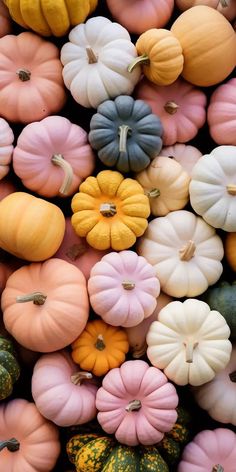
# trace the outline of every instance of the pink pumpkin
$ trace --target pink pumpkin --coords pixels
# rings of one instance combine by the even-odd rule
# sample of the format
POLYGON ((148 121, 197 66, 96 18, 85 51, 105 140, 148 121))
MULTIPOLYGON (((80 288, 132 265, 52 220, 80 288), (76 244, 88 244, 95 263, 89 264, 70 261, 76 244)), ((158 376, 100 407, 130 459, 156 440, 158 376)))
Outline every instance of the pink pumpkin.
POLYGON ((66 225, 65 234, 61 245, 54 257, 64 260, 71 263, 79 268, 83 273, 86 279, 88 279, 92 268, 108 251, 99 251, 95 249, 88 245, 85 238, 80 238, 75 232, 71 224, 71 218, 67 216, 66 221, 66 225))
POLYGON ((5 6, 4 1, 5 0, 0 0, 0 37, 2 37, 6 35, 11 33, 12 29, 12 21, 9 12, 8 8, 5 6))
POLYGON ((224 145, 236 145, 236 131, 235 133, 236 125, 236 77, 217 87, 211 96, 210 101, 207 112, 207 118, 209 129, 210 134, 213 139, 217 144, 224 145))
POLYGON ((35 365, 32 378, 32 395, 38 409, 43 416, 60 426, 67 426, 83 424, 91 420, 96 416, 95 397, 98 388, 95 383, 90 381, 92 374, 87 372, 78 372, 78 366, 74 364, 69 354, 65 351, 55 352, 56 353, 42 355, 35 365))
POLYGON ((164 433, 171 430, 177 418, 177 413, 175 409, 178 404, 178 397, 175 387, 170 383, 165 375, 158 369, 154 367, 150 367, 147 363, 141 360, 133 360, 124 362, 120 368, 112 369, 103 379, 102 387, 98 389, 96 400, 96 404, 98 411, 97 419, 106 433, 115 434, 116 439, 121 443, 130 446, 135 446, 139 444, 148 445, 155 444, 162 440, 164 433))
POLYGON ((0 181, 0 201, 7 196, 12 193, 16 192, 17 190, 16 186, 15 185, 12 180, 11 180, 7 177, 0 181))
POLYGON ((12 159, 14 135, 12 130, 8 123, 5 119, 1 118, 0 119, 0 180, 4 178, 8 173, 10 169, 10 164, 12 159))
POLYGON ((93 266, 88 283, 88 289, 91 306, 96 313, 101 316, 104 321, 111 325, 127 327, 135 326, 153 313, 157 303, 156 299, 160 292, 160 283, 156 276, 153 267, 148 263, 144 257, 138 255, 132 251, 122 251, 120 252, 112 252, 106 255, 98 262, 93 266))
POLYGON ((130 1, 124 0, 107 0, 107 5, 113 17, 130 32, 140 34, 151 28, 160 28, 166 25, 172 14, 174 7, 174 0, 134 0, 130 1))
POLYGON ((76 192, 82 180, 90 175, 93 171, 95 163, 94 155, 91 147, 87 139, 87 132, 79 126, 71 123, 68 119, 60 116, 49 116, 38 122, 31 123, 24 128, 19 137, 13 155, 13 167, 16 174, 22 181, 25 187, 45 197, 51 197, 59 195, 69 196, 76 192))
POLYGON ((178 162, 191 177, 193 167, 197 163, 198 159, 202 156, 202 154, 196 147, 179 143, 174 144, 176 145, 171 146, 167 146, 162 148, 161 153, 162 156, 171 157, 173 158, 178 162))
POLYGON ((232 431, 226 428, 218 428, 214 430, 204 430, 197 434, 192 441, 185 448, 183 452, 182 459, 178 467, 178 472, 235 472, 236 468, 236 434, 232 431))
POLYGON ((169 146, 177 143, 184 143, 194 138, 197 134, 199 130, 204 124, 206 120, 206 110, 207 98, 203 91, 189 83, 182 78, 178 78, 173 84, 166 86, 158 86, 150 82, 146 79, 141 80, 136 88, 135 93, 136 98, 141 99, 148 103, 151 107, 153 112, 160 118, 164 129, 164 133, 162 137, 164 146, 169 146))

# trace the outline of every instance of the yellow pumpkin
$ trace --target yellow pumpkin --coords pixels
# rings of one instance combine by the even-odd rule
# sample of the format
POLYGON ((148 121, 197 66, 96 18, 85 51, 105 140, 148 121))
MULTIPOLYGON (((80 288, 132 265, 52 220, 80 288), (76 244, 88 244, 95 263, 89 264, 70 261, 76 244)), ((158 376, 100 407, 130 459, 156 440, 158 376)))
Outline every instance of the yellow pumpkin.
POLYGON ((94 320, 87 323, 85 330, 81 334, 72 344, 72 357, 75 363, 79 365, 83 370, 91 372, 97 376, 105 375, 110 369, 118 367, 125 361, 125 356, 129 349, 128 337, 126 333, 122 328, 111 326, 101 320, 94 320))
POLYGON ((4 0, 5 3, 9 10, 10 15, 14 21, 26 29, 30 29, 43 36, 49 36, 53 35, 59 37, 66 35, 71 27, 83 23, 86 19, 96 8, 98 0, 4 0))
POLYGON ((136 238, 143 235, 148 225, 147 219, 150 214, 150 210, 149 199, 144 193, 142 186, 136 181, 130 178, 126 178, 120 173, 116 171, 105 170, 98 173, 96 177, 90 176, 80 185, 78 193, 74 195, 71 203, 73 214, 71 221, 74 229, 78 236, 85 237, 89 245, 96 249, 103 250, 111 248, 117 251, 127 249, 135 244, 136 238))

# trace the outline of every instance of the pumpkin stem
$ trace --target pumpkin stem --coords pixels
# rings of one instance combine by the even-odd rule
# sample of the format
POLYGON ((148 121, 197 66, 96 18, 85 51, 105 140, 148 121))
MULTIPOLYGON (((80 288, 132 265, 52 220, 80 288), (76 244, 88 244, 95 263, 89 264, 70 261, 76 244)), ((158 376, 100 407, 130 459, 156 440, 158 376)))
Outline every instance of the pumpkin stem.
POLYGON ((84 380, 88 380, 92 378, 93 377, 91 373, 89 372, 77 372, 77 373, 71 376, 71 380, 73 384, 77 385, 81 385, 81 384, 84 380))
POLYGON ((236 194, 236 185, 234 184, 228 184, 226 187, 229 194, 235 196, 236 194))
POLYGON ((180 259, 183 261, 189 261, 194 255, 196 248, 196 246, 194 242, 195 241, 189 240, 187 244, 182 248, 179 251, 180 259))
POLYGON ((93 64, 98 62, 98 58, 94 51, 93 50, 90 46, 87 46, 86 49, 87 56, 88 58, 88 62, 89 64, 93 64))
POLYGON ((73 177, 74 176, 73 169, 70 163, 64 159, 63 155, 59 154, 54 154, 51 159, 52 163, 61 167, 64 172, 64 179, 60 188, 59 191, 62 195, 67 195, 70 189, 72 183, 73 177))
POLYGON ((150 62, 150 60, 147 54, 142 54, 144 55, 139 56, 133 60, 129 66, 128 67, 128 72, 132 72, 134 68, 140 65, 148 65, 150 62))
POLYGON ((127 146, 126 148, 127 142, 127 138, 128 134, 133 130, 127 125, 123 125, 119 126, 119 132, 118 130, 119 138, 119 152, 127 152, 127 146))
POLYGON ((188 363, 192 363, 193 361, 193 352, 196 347, 197 347, 198 343, 191 340, 186 340, 188 341, 184 342, 184 345, 186 349, 186 357, 185 361, 188 363))
POLYGON ((148 346, 146 342, 140 347, 136 348, 135 347, 133 351, 132 352, 132 356, 134 359, 138 359, 142 357, 146 354, 147 348, 148 346))
POLYGON ((125 410, 129 412, 133 411, 138 410, 142 407, 141 401, 139 400, 132 400, 132 402, 131 400, 127 406, 126 406, 125 410))
POLYGON ((40 292, 34 292, 26 295, 18 296, 16 298, 16 302, 19 303, 23 303, 33 301, 34 304, 38 305, 42 305, 45 303, 47 296, 40 292))
POLYGON ((129 290, 133 290, 135 287, 135 282, 134 282, 130 280, 123 280, 122 285, 124 289, 129 290))
POLYGON ((100 205, 100 210, 99 210, 102 215, 106 217, 112 217, 117 213, 116 206, 115 204, 111 203, 104 203, 100 205))
POLYGON ((179 107, 180 106, 176 104, 176 103, 172 101, 168 101, 164 106, 165 111, 170 114, 171 114, 171 115, 176 113, 179 107))
POLYGON ((160 196, 160 190, 156 188, 151 189, 150 191, 146 191, 145 194, 150 198, 156 198, 160 196))
POLYGON ((220 5, 224 8, 229 6, 229 0, 219 0, 220 5))
POLYGON ((16 71, 16 75, 17 74, 19 78, 22 82, 30 80, 31 76, 31 72, 27 69, 20 69, 16 71))
POLYGON ((11 438, 11 439, 4 441, 0 441, 0 450, 1 452, 4 448, 8 448, 6 449, 11 452, 15 452, 19 450, 20 446, 20 444, 18 440, 14 438, 11 438))
POLYGON ((229 377, 232 382, 236 382, 236 371, 235 371, 231 373, 230 372, 229 377))
POLYGON ((224 472, 224 468, 219 464, 217 464, 213 467, 212 472, 224 472))
POLYGON ((105 342, 104 344, 104 339, 102 334, 100 334, 97 336, 97 340, 95 344, 96 349, 98 349, 100 351, 104 350, 106 347, 105 342))
POLYGON ((83 255, 86 253, 87 247, 84 243, 77 243, 79 244, 74 244, 67 250, 66 255, 70 260, 75 261, 78 257, 83 255))

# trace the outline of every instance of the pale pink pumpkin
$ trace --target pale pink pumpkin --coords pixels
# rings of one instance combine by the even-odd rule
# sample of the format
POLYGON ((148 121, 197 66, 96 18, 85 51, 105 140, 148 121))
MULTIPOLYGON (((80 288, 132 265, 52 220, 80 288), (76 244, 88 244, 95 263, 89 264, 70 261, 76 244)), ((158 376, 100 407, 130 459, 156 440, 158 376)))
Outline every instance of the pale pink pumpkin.
POLYGON ((17 189, 15 185, 12 180, 7 177, 6 177, 0 181, 0 201, 8 195, 17 191, 17 189))
POLYGON ((160 28, 166 25, 172 14, 174 7, 174 0, 134 0, 130 1, 124 0, 107 0, 107 5, 113 17, 130 32, 140 34, 151 28, 160 28))
POLYGON ((217 87, 211 96, 207 112, 207 120, 210 134, 214 141, 218 144, 223 144, 236 145, 236 131, 235 133, 236 125, 236 77, 217 87))
POLYGON ((70 122, 68 119, 60 116, 49 116, 38 122, 31 123, 25 127, 19 136, 13 155, 13 167, 16 174, 22 181, 25 187, 45 197, 51 197, 59 195, 66 196, 71 195, 76 192, 81 182, 92 173, 95 165, 95 158, 91 147, 87 139, 87 134, 85 130, 79 126, 70 122))
POLYGON ((0 0, 0 37, 2 37, 6 35, 11 33, 12 29, 12 21, 9 12, 8 8, 5 6, 4 1, 5 0, 0 0))
POLYGON ((98 389, 96 400, 96 406, 98 410, 97 418, 105 432, 115 434, 116 439, 121 443, 130 446, 134 446, 139 444, 148 445, 155 444, 162 440, 164 433, 171 430, 177 418, 177 413, 175 409, 178 404, 178 397, 174 385, 170 383, 165 375, 158 369, 154 367, 150 367, 145 361, 139 360, 126 361, 120 368, 113 369, 103 378, 102 387, 98 389))
POLYGON ((135 326, 152 314, 157 304, 157 298, 160 292, 160 284, 153 268, 144 257, 138 255, 132 251, 123 251, 119 252, 112 252, 106 255, 98 262, 93 266, 88 283, 88 291, 90 299, 90 303, 94 311, 101 316, 104 321, 111 325, 127 327, 135 326))
POLYGON ((92 374, 87 372, 80 372, 78 366, 73 362, 69 353, 63 351, 42 355, 36 363, 34 367, 32 379, 32 392, 33 398, 38 409, 43 416, 60 426, 68 426, 86 423, 91 420, 96 416, 96 408, 95 403, 96 393, 98 388, 92 378, 92 374))
POLYGON ((170 157, 174 158, 177 162, 179 162, 186 172, 191 176, 193 167, 197 163, 198 159, 202 156, 202 153, 195 147, 191 145, 180 143, 176 143, 175 145, 171 146, 167 146, 162 148, 161 153, 162 156, 170 157))
POLYGON ((182 458, 178 467, 178 472, 235 472, 236 462, 236 434, 232 431, 226 428, 218 428, 214 430, 204 430, 197 434, 190 443, 188 443, 183 452, 182 458))
POLYGON ((4 178, 8 173, 9 171, 13 153, 13 147, 14 135, 12 130, 10 126, 6 120, 2 118, 0 118, 0 180, 4 178))
POLYGON ((206 120, 206 112, 207 98, 204 92, 181 78, 178 78, 173 84, 166 86, 158 86, 150 82, 146 79, 142 79, 135 89, 135 97, 143 100, 151 106, 153 113, 157 115, 160 119, 164 129, 164 133, 162 137, 164 146, 169 146, 177 143, 184 143, 194 138, 197 134, 199 130, 204 124, 206 120))

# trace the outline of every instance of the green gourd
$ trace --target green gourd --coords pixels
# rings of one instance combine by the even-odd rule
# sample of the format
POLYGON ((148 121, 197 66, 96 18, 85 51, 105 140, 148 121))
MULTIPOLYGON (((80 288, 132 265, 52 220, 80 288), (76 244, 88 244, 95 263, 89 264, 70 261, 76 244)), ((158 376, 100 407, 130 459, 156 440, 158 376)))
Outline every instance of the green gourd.
POLYGON ((14 348, 12 342, 8 339, 0 335, 0 400, 4 399, 11 395, 13 388, 14 383, 18 380, 20 373, 20 367, 15 357, 14 352, 14 348))
POLYGON ((215 310, 219 311, 226 321, 230 328, 231 332, 230 336, 232 339, 236 339, 236 280, 231 285, 228 281, 223 281, 211 287, 201 296, 201 299, 207 303, 210 306, 211 310, 215 310))
POLYGON ((160 120, 157 116, 153 114, 150 106, 142 100, 135 100, 129 96, 122 95, 113 100, 107 100, 98 106, 97 113, 93 115, 90 124, 89 140, 91 145, 98 153, 99 159, 108 167, 116 167, 119 171, 123 173, 131 171, 135 172, 139 172, 147 167, 152 159, 160 153, 162 146, 162 140, 163 128, 160 120))

